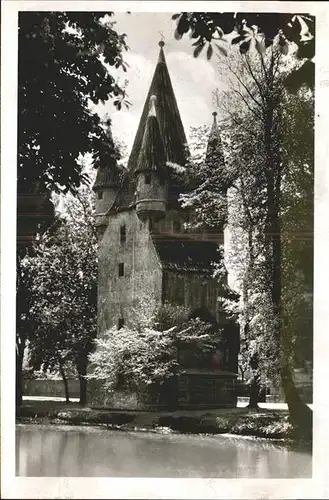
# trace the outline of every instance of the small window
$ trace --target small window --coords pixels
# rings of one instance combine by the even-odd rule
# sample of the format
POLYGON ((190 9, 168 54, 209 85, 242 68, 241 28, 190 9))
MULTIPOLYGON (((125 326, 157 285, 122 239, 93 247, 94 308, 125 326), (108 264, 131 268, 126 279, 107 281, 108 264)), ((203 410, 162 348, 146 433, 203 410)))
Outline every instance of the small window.
POLYGON ((98 194, 98 198, 99 200, 103 198, 103 191, 99 191, 98 194))
POLYGON ((119 277, 123 277, 124 275, 124 263, 119 263, 118 268, 118 273, 119 277))
POLYGON ((118 329, 120 329, 124 327, 125 321, 124 323, 124 318, 120 317, 118 320, 118 329))
POLYGON ((145 184, 151 184, 151 175, 150 173, 146 173, 145 176, 145 184))
POLYGON ((126 242, 126 227, 127 226, 123 225, 121 226, 120 227, 120 243, 122 244, 126 242))

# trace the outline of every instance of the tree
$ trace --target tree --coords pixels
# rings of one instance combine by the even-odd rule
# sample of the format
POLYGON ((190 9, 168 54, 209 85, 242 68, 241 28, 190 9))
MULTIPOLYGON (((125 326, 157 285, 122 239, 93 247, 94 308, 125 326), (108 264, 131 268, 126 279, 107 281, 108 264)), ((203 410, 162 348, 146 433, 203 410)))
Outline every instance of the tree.
MULTIPOLYGON (((62 190, 67 191, 76 189, 85 177, 77 160, 80 154, 93 152, 95 161, 99 161, 99 153, 103 143, 104 135, 98 115, 90 110, 89 102, 96 104, 114 98, 115 105, 120 106, 125 97, 125 91, 117 84, 113 75, 109 72, 110 66, 126 70, 122 54, 126 48, 125 35, 119 35, 115 30, 111 12, 21 12, 19 18, 19 57, 18 86, 19 90, 18 155, 18 193, 33 193, 36 191, 62 190)), ((113 141, 111 153, 115 153, 113 141)))
MULTIPOLYGON (((282 255, 283 248, 289 248, 289 235, 283 235, 283 215, 288 219, 285 204, 289 204, 292 213, 293 200, 306 193, 312 182, 312 169, 310 160, 312 148, 311 141, 312 133, 308 133, 308 182, 303 191, 292 181, 302 177, 297 174, 300 161, 292 162, 293 157, 299 157, 295 142, 286 138, 290 135, 289 119, 299 98, 288 94, 284 89, 283 81, 289 70, 288 60, 283 61, 279 50, 271 46, 264 55, 253 52, 240 56, 240 60, 225 60, 233 79, 231 91, 218 101, 229 116, 230 129, 229 152, 226 163, 227 170, 224 176, 222 162, 215 168, 204 167, 201 172, 210 188, 208 195, 217 207, 217 220, 224 204, 218 196, 221 182, 225 191, 229 178, 236 204, 233 221, 246 235, 246 252, 241 269, 242 292, 245 305, 243 313, 244 332, 248 341, 249 360, 253 368, 255 382, 266 363, 274 376, 276 370, 280 375, 292 422, 299 431, 309 433, 311 414, 308 407, 302 403, 293 382, 291 358, 291 336, 286 334, 290 329, 285 326, 284 320, 287 316, 282 302, 283 278, 285 271, 282 255), (294 154, 290 156, 286 148, 290 141, 289 150, 294 149, 294 154)), ((189 194, 189 202, 198 207, 198 217, 209 219, 209 207, 202 208, 198 191, 189 194)), ((306 129, 312 129, 312 114, 309 109, 308 114, 310 121, 305 123, 306 129)), ((313 258, 307 251, 308 258, 313 258)))
POLYGON ((301 124, 312 124, 314 120, 314 94, 305 89, 301 89, 293 96, 286 94, 284 113, 283 117, 285 130, 294 130, 293 134, 284 134, 282 138, 282 146, 284 162, 287 166, 282 185, 282 267, 284 271, 282 277, 282 303, 283 327, 286 335, 290 340, 291 361, 294 365, 304 368, 313 361, 313 253, 314 179, 314 126, 301 126, 301 124))
POLYGON ((92 349, 92 341, 96 335, 97 313, 97 239, 92 220, 93 205, 91 196, 86 188, 80 188, 74 197, 70 195, 58 199, 62 202, 62 210, 53 226, 38 239, 34 248, 34 255, 23 260, 33 278, 31 289, 34 297, 31 313, 33 316, 35 327, 29 336, 30 363, 34 369, 59 369, 65 383, 65 368, 68 363, 75 365, 80 381, 80 404, 86 404, 86 376, 88 356, 92 349))
MULTIPOLYGON (((17 190, 17 298, 28 294, 21 276, 20 263, 37 234, 42 232, 54 222, 55 212, 51 197, 51 191, 76 191, 80 184, 87 181, 77 157, 86 153, 92 153, 95 168, 108 161, 108 156, 117 154, 111 136, 102 124, 97 114, 91 111, 90 103, 96 104, 112 98, 117 107, 128 103, 125 99, 125 90, 118 85, 110 71, 111 67, 126 69, 123 59, 123 53, 127 48, 124 34, 120 35, 115 30, 111 12, 20 12, 19 16, 18 121, 17 190)), ((21 361, 26 340, 21 327, 16 336, 17 351, 16 402, 21 403, 21 361)), ((17 316, 20 317, 18 300, 17 316)))
POLYGON ((276 45, 283 54, 287 54, 290 48, 297 45, 296 58, 304 62, 289 75, 285 83, 290 89, 298 89, 302 83, 307 83, 310 87, 314 88, 314 65, 312 61, 315 53, 315 17, 307 14, 275 13, 251 13, 184 12, 176 14, 172 17, 176 22, 175 38, 179 40, 185 34, 189 33, 194 42, 194 54, 196 58, 207 45, 207 59, 211 58, 214 52, 213 43, 220 53, 227 55, 226 44, 229 37, 231 44, 239 46, 241 54, 247 53, 254 46, 261 55, 269 46, 276 45))
MULTIPOLYGON (((236 90, 236 94, 252 114, 254 131, 257 131, 257 124, 261 124, 263 133, 258 136, 262 151, 259 165, 261 169, 253 180, 250 193, 260 194, 253 212, 258 204, 262 209, 258 209, 256 228, 258 232, 257 245, 261 242, 259 235, 263 234, 263 273, 259 273, 259 264, 256 271, 264 277, 264 293, 269 292, 270 296, 266 298, 272 324, 272 336, 266 336, 274 341, 275 353, 279 354, 281 379, 292 422, 303 433, 311 430, 310 419, 311 413, 308 407, 303 404, 293 382, 291 357, 292 341, 291 321, 284 312, 288 305, 282 302, 283 281, 287 275, 287 259, 285 263, 282 257, 284 249, 289 247, 290 233, 284 234, 283 227, 285 201, 282 193, 290 190, 290 206, 295 208, 293 201, 301 195, 300 189, 291 182, 298 171, 298 162, 293 162, 289 159, 299 155, 296 142, 289 145, 295 150, 291 156, 284 147, 291 130, 291 115, 296 115, 294 110, 298 97, 290 95, 284 90, 283 81, 287 70, 284 66, 280 71, 280 56, 273 51, 266 65, 264 55, 259 55, 260 72, 255 71, 256 67, 251 65, 251 56, 245 55, 245 68, 253 85, 235 74, 241 89, 236 90)), ((307 141, 308 153, 309 182, 306 186, 311 189, 312 180, 312 139, 307 141)), ((312 113, 308 112, 309 121, 304 123, 306 130, 312 130, 312 113)), ((312 191, 307 192, 304 190, 303 194, 308 200, 312 191)), ((312 253, 307 252, 308 258, 312 260, 312 253)), ((296 274, 289 276, 296 282, 296 274)), ((299 145, 303 149, 303 140, 299 145)), ((300 289, 297 296, 301 297, 300 289)), ((307 135, 312 138, 312 132, 307 135)), ((257 151, 256 143, 253 147, 257 151)), ((248 200, 249 207, 252 200, 248 200)))
MULTIPOLYGON (((52 190, 75 191, 82 181, 87 180, 82 171, 78 158, 80 154, 92 153, 95 167, 107 161, 109 154, 117 154, 111 137, 101 125, 99 117, 91 111, 89 103, 99 103, 113 97, 118 108, 125 99, 125 90, 119 87, 109 70, 111 66, 125 69, 122 54, 126 48, 125 35, 120 35, 115 31, 111 13, 21 12, 19 18, 19 41, 18 102, 19 110, 18 133, 18 155, 17 250, 20 261, 38 232, 46 229, 53 222, 55 213, 50 194, 52 190)), ((17 404, 21 402, 20 375, 20 352, 26 346, 21 329, 17 339, 17 404)), ((23 283, 18 274, 17 283, 18 289, 23 283)), ((24 287, 17 295, 29 293, 24 287)))
MULTIPOLYGON (((268 311, 270 306, 268 288, 264 279, 264 261, 261 254, 265 244, 261 241, 261 226, 265 220, 265 212, 262 208, 265 196, 259 188, 262 182, 264 165, 261 143, 262 127, 251 120, 247 113, 230 93, 225 96, 230 101, 224 103, 225 99, 221 100, 221 104, 232 112, 233 116, 221 123, 220 141, 217 145, 222 151, 209 155, 209 147, 205 163, 205 138, 210 136, 203 126, 193 130, 193 140, 191 149, 193 156, 192 168, 200 184, 197 188, 181 197, 184 205, 192 207, 196 216, 194 223, 217 227, 225 221, 229 228, 232 245, 225 248, 225 263, 234 276, 241 293, 240 303, 237 308, 236 301, 228 296, 224 300, 225 307, 239 317, 241 332, 240 361, 253 372, 252 382, 249 386, 250 392, 250 406, 256 408, 261 387, 265 385, 269 378, 273 380, 278 367, 274 353, 275 347, 271 338, 273 331, 268 311)), ((214 274, 222 283, 226 275, 226 266, 219 266, 214 274)))
POLYGON ((26 265, 26 261, 18 252, 16 260, 16 345, 16 404, 21 405, 23 384, 22 375, 24 355, 25 350, 28 339, 28 331, 32 332, 35 327, 35 323, 34 318, 31 312, 35 298, 32 288, 33 278, 30 268, 26 265))
POLYGON ((111 67, 126 69, 123 59, 123 51, 127 49, 124 34, 120 35, 114 30, 113 12, 20 12, 19 16, 18 123, 17 189, 18 193, 18 244, 23 247, 30 245, 40 226, 47 227, 53 221, 54 209, 49 197, 52 191, 75 191, 86 179, 77 160, 80 154, 92 153, 95 168, 106 161, 103 154, 105 142, 110 155, 117 155, 113 141, 107 137, 98 115, 89 106, 112 98, 119 109, 123 103, 128 104, 125 98, 125 90, 119 86, 110 71, 111 67))
POLYGON ((87 378, 102 381, 104 389, 110 393, 116 390, 125 390, 137 392, 142 397, 148 398, 153 395, 167 405, 175 405, 175 385, 169 385, 170 390, 166 390, 169 383, 175 381, 177 376, 187 368, 182 359, 185 353, 194 354, 193 367, 197 361, 201 363, 211 363, 211 354, 217 349, 219 345, 223 346, 223 332, 197 317, 192 318, 190 312, 183 307, 164 304, 151 319, 142 317, 136 311, 136 324, 118 329, 114 327, 103 334, 101 338, 95 339, 96 349, 89 357, 90 363, 90 369, 87 378))

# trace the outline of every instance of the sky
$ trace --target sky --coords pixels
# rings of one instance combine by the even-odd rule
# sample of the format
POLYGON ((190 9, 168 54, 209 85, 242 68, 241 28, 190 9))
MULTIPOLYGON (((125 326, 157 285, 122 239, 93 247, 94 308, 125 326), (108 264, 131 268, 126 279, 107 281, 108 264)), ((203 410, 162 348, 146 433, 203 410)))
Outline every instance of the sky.
POLYGON ((127 72, 110 70, 123 81, 127 79, 129 83, 127 89, 128 99, 131 103, 130 108, 117 111, 110 100, 104 105, 98 105, 97 110, 100 115, 107 113, 112 120, 112 132, 115 139, 119 139, 127 144, 130 151, 137 129, 142 110, 156 65, 159 52, 158 42, 163 38, 165 45, 164 50, 167 64, 187 138, 188 140, 190 127, 208 124, 212 123, 213 100, 212 91, 226 87, 225 83, 218 70, 218 63, 213 55, 211 62, 207 61, 205 49, 197 59, 193 57, 193 41, 186 35, 178 42, 174 37, 175 22, 171 18, 174 13, 138 13, 134 12, 130 14, 121 12, 115 14, 114 18, 116 22, 115 29, 120 33, 126 33, 129 50, 124 53, 124 60, 130 65, 127 72))

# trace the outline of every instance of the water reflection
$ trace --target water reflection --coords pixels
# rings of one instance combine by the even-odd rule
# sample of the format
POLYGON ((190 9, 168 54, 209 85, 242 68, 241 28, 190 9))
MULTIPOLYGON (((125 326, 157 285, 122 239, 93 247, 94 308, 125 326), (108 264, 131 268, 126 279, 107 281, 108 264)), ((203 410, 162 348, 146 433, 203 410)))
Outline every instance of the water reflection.
POLYGON ((311 477, 311 453, 301 449, 290 450, 282 445, 260 440, 247 440, 233 437, 219 436, 206 436, 142 433, 112 431, 98 428, 58 426, 18 425, 16 433, 16 475, 29 476, 113 477, 177 477, 276 478, 311 477))

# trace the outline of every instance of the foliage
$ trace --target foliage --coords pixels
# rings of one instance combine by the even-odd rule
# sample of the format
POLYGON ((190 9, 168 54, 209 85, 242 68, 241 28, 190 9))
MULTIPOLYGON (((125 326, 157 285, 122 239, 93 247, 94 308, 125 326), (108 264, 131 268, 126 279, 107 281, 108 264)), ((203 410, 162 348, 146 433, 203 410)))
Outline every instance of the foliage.
POLYGON ((301 126, 301 124, 312 124, 314 120, 314 95, 302 89, 294 96, 286 95, 283 118, 285 131, 294 130, 294 134, 288 133, 283 134, 282 143, 284 161, 287 166, 282 187, 282 209, 281 213, 282 229, 282 265, 284 272, 282 278, 283 325, 285 336, 290 339, 290 353, 292 362, 299 367, 304 367, 306 362, 313 362, 313 356, 313 236, 314 192, 314 126, 301 126))
MULTIPOLYGON (((226 120, 221 124, 222 142, 219 146, 224 148, 225 170, 224 174, 222 161, 200 162, 195 166, 209 187, 208 194, 210 203, 204 203, 196 189, 182 199, 197 208, 196 223, 210 219, 209 212, 215 221, 222 217, 224 204, 219 196, 221 185, 224 198, 228 187, 228 220, 230 229, 231 251, 227 257, 228 265, 234 273, 241 290, 240 321, 242 328, 242 347, 240 355, 241 361, 250 365, 257 383, 265 383, 269 379, 275 382, 281 374, 289 409, 294 408, 293 418, 301 407, 291 379, 294 358, 293 353, 297 344, 301 323, 298 318, 311 291, 312 245, 312 207, 313 101, 311 92, 302 88, 297 94, 286 93, 284 86, 284 79, 295 66, 291 58, 283 58, 279 50, 273 47, 265 54, 249 53, 230 59, 222 58, 220 66, 221 74, 226 69, 231 78, 229 91, 217 96, 219 105, 226 120), (291 134, 292 124, 299 130, 296 134, 291 134), (295 238, 298 230, 307 237, 295 238), (301 207, 300 213, 295 209, 301 207)), ((311 330, 308 322, 303 343, 309 347, 311 342, 311 330)))
MULTIPOLYGON (((122 53, 127 48, 124 35, 119 35, 115 30, 111 12, 56 12, 20 12, 19 17, 19 70, 18 95, 19 111, 18 134, 18 192, 33 193, 46 190, 75 190, 85 178, 77 161, 80 154, 93 152, 96 166, 101 160, 104 136, 99 117, 89 109, 89 102, 96 104, 114 97, 114 104, 120 107, 125 97, 124 90, 120 88, 109 71, 111 67, 126 69, 123 60, 122 53)), ((111 153, 115 154, 113 140, 110 145, 111 153)))
POLYGON ((314 16, 303 14, 279 13, 246 13, 192 12, 176 13, 172 18, 176 21, 175 38, 179 40, 185 34, 189 33, 190 37, 195 40, 193 44, 195 58, 199 55, 206 46, 207 48, 207 59, 211 59, 215 48, 221 54, 228 55, 227 42, 238 46, 241 54, 245 54, 254 47, 260 55, 265 54, 268 47, 277 46, 282 54, 286 55, 293 46, 297 47, 296 55, 298 60, 305 60, 303 64, 289 77, 288 86, 295 88, 302 82, 307 82, 310 86, 314 87, 314 66, 312 62, 315 52, 315 20, 314 16))
POLYGON ((32 277, 30 288, 33 298, 30 310, 34 323, 34 328, 29 327, 29 362, 35 370, 56 370, 75 366, 80 376, 84 373, 88 355, 92 347, 92 339, 96 336, 97 312, 97 240, 92 221, 93 206, 91 197, 86 188, 81 188, 75 196, 57 197, 57 205, 61 204, 61 212, 50 229, 39 237, 34 248, 34 254, 23 259, 22 264, 32 277))
MULTIPOLYGON (((180 200, 184 208, 189 208, 194 215, 191 225, 195 227, 204 226, 216 228, 222 225, 227 218, 227 207, 226 188, 230 183, 229 171, 224 166, 224 162, 218 162, 217 151, 222 149, 221 145, 215 150, 213 155, 207 154, 205 141, 205 137, 209 138, 210 132, 209 126, 202 126, 200 127, 192 127, 190 133, 191 139, 190 143, 191 157, 189 168, 189 185, 190 189, 185 193, 181 193, 180 200)), ((223 148, 226 143, 227 137, 222 133, 222 140, 223 148)))
POLYGON ((35 294, 32 290, 33 284, 33 275, 29 267, 25 265, 25 261, 19 253, 17 253, 16 278, 16 403, 17 405, 21 404, 22 390, 22 382, 23 384, 22 373, 24 368, 24 354, 28 340, 29 331, 33 331, 35 328, 35 319, 32 310, 35 298, 35 294))
POLYGON ((186 320, 186 312, 180 307, 167 305, 157 312, 156 316, 146 325, 144 320, 139 324, 119 329, 113 328, 104 333, 101 338, 95 339, 96 349, 89 357, 90 363, 90 370, 87 378, 101 380, 107 390, 112 391, 120 387, 132 390, 143 391, 145 387, 153 384, 160 385, 175 375, 179 374, 183 369, 178 361, 179 351, 184 347, 193 352, 203 353, 212 352, 222 339, 221 331, 214 332, 212 326, 197 318, 186 320), (167 327, 168 325, 177 321, 176 326, 167 327))
POLYGON ((184 306, 174 305, 167 302, 158 307, 154 316, 152 322, 155 327, 161 331, 168 330, 174 327, 179 327, 188 321, 191 314, 191 310, 184 306))

